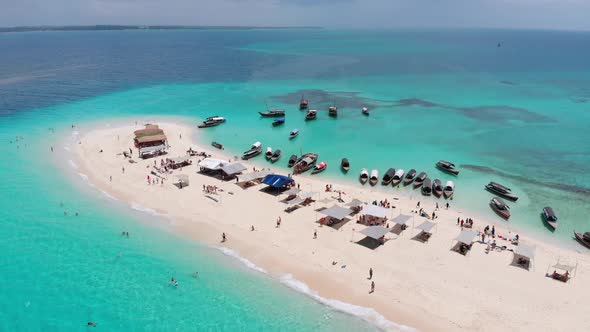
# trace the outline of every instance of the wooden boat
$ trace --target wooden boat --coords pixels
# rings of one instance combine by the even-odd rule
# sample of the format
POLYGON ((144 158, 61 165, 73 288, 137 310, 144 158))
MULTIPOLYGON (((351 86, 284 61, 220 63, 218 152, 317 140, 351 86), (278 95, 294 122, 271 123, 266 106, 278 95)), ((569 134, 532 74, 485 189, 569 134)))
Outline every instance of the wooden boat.
POLYGON ((302 156, 293 166, 295 174, 299 174, 304 172, 308 170, 313 167, 317 160, 318 156, 318 154, 311 153, 307 153, 302 156))
POLYGON ((415 169, 411 169, 405 176, 403 183, 406 186, 413 182, 416 177, 416 175, 417 173, 415 169))
POLYGON ((363 107, 362 110, 362 114, 368 116, 370 114, 368 109, 367 107, 363 107))
POLYGON ((378 170, 374 169, 370 172, 369 182, 373 187, 378 181, 378 177, 379 175, 378 170))
POLYGON ((440 161, 436 163, 436 167, 440 170, 447 173, 455 175, 457 175, 459 174, 459 170, 454 167, 456 166, 452 163, 444 160, 440 160, 440 161))
POLYGON ((436 179, 433 181, 432 188, 433 193, 437 198, 442 196, 443 192, 443 189, 442 184, 440 179, 436 179))
POLYGON ((275 110, 270 110, 266 112, 257 112, 263 117, 283 117, 285 114, 285 110, 273 109, 275 110))
POLYGON ((577 232, 574 229, 574 235, 577 241, 581 243, 581 244, 589 249, 590 249, 590 232, 581 233, 577 232))
POLYGON ((224 148, 225 147, 221 144, 217 142, 214 141, 210 144, 214 147, 218 149, 219 149, 223 150, 224 148))
POLYGON ((404 174, 404 170, 402 169, 400 169, 396 171, 391 182, 393 187, 397 186, 403 180, 404 174))
POLYGON ((430 178, 425 178, 421 189, 422 194, 426 196, 430 196, 432 193, 432 186, 430 178))
POLYGON ((284 117, 282 118, 278 118, 274 121, 272 122, 272 126, 275 127, 281 125, 283 125, 285 123, 285 119, 284 117))
POLYGON ((323 171, 327 168, 328 164, 325 162, 321 162, 315 166, 311 173, 311 174, 315 174, 319 173, 323 171))
POLYGON ((280 149, 276 149, 273 153, 271 157, 270 156, 270 161, 273 163, 277 161, 280 157, 281 155, 281 151, 280 149))
POLYGON ((556 230, 558 225, 558 219, 554 211, 551 207, 544 207, 542 213, 543 220, 553 229, 551 230, 556 230))
POLYGON ((248 151, 244 152, 241 158, 243 160, 247 160, 252 158, 258 155, 262 152, 261 143, 256 141, 248 151))
POLYGON ((273 153, 273 151, 271 147, 267 147, 266 150, 265 155, 266 159, 270 159, 272 157, 273 153))
POLYGON ((341 161, 341 167, 344 172, 348 172, 350 168, 350 166, 349 162, 347 158, 343 158, 341 161))
POLYGON ((206 128, 216 126, 226 121, 225 118, 218 116, 211 116, 213 117, 208 117, 202 124, 197 127, 199 128, 206 128))
POLYGON ((328 110, 328 115, 331 117, 337 117, 338 115, 338 111, 336 106, 334 105, 332 106, 330 106, 328 110))
POLYGON ((289 139, 292 139, 298 136, 299 134, 299 130, 297 129, 295 129, 291 131, 289 135, 289 139))
POLYGON ((317 110, 308 110, 305 117, 305 120, 315 120, 317 116, 317 110))
POLYGON ((295 154, 293 154, 289 159, 288 163, 288 167, 293 167, 293 166, 296 162, 298 159, 297 155, 295 154))
POLYGON ((395 169, 393 168, 389 168, 385 173, 382 179, 382 185, 388 185, 392 180, 395 173, 395 169))
POLYGON ((421 172, 416 177, 414 181, 413 187, 416 188, 417 188, 423 185, 424 182, 427 177, 427 173, 423 172, 421 172))
POLYGON ((369 175, 367 169, 363 168, 360 173, 359 180, 362 184, 365 184, 368 180, 369 179, 369 175))
POLYGON ((299 108, 301 110, 303 110, 308 108, 308 104, 309 104, 308 100, 304 98, 304 96, 303 95, 300 101, 299 108))
POLYGON ((498 183, 492 181, 486 185, 485 184, 485 189, 502 197, 512 201, 517 201, 518 197, 512 193, 511 194, 511 189, 498 183))
POLYGON ((454 185, 453 181, 447 181, 443 190, 444 197, 447 198, 447 199, 453 196, 454 192, 454 185))
POLYGON ((509 219, 510 215, 509 207, 502 199, 498 197, 494 197, 490 202, 489 204, 492 209, 495 212, 500 216, 505 219, 509 219))

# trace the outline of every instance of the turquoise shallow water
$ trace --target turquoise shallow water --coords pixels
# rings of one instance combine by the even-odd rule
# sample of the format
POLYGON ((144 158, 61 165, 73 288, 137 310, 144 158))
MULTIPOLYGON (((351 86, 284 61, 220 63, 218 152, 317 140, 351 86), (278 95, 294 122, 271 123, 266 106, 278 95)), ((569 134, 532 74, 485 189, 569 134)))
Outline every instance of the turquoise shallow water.
POLYGON ((197 120, 217 113, 229 119, 225 125, 203 131, 205 139, 222 142, 231 153, 239 154, 255 141, 283 150, 283 166, 291 153, 314 151, 330 165, 322 178, 354 182, 361 167, 383 171, 390 167, 423 170, 445 181, 451 178, 433 169, 437 159, 448 159, 462 166, 453 203, 495 220, 487 205, 491 195, 481 189, 491 179, 510 185, 521 198, 512 207, 510 226, 570 246, 572 229, 590 229, 588 221, 590 118, 587 111, 590 103, 589 33, 494 31, 177 31, 22 34, 0 35, 0 87, 0 153, 5 157, 0 165, 0 251, 4 257, 1 269, 0 330, 51 330, 66 331, 83 329, 86 321, 95 320, 109 331, 148 330, 373 330, 373 326, 314 302, 257 272, 253 272, 217 250, 190 243, 149 224, 162 221, 112 201, 84 184, 67 165, 67 173, 50 160, 49 147, 70 131, 69 126, 117 118, 148 118, 152 116, 177 116, 197 120), (266 105, 287 109, 287 123, 281 128, 271 128, 271 121, 256 114, 266 105), (560 217, 560 230, 551 234, 542 224, 538 213, 544 205, 552 205, 560 217), (306 123, 296 105, 303 93, 320 112, 317 121, 306 123), (353 169, 344 177, 338 169, 340 158, 349 157, 353 169), (341 108, 338 119, 329 119, 325 110, 334 101, 341 108), (302 132, 293 142, 287 139, 288 131, 298 127, 302 132), (182 282, 178 289, 170 288, 167 282, 172 275, 182 282), (367 105, 373 110, 369 118, 360 115, 360 106, 367 105), (129 241, 118 236, 124 228, 133 234, 129 241), (203 276, 195 281, 189 274, 198 269, 203 276), (56 127, 57 135, 47 130, 56 127))

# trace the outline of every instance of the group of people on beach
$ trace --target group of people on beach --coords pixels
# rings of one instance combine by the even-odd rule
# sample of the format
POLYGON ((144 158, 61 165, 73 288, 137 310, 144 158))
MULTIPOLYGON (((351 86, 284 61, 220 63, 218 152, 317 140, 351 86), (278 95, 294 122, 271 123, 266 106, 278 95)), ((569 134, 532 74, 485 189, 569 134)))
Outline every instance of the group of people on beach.
POLYGON ((472 218, 461 219, 459 216, 457 219, 457 225, 458 225, 462 228, 460 229, 467 228, 473 228, 473 226, 474 222, 472 218))
POLYGON ((163 186, 164 182, 164 179, 159 177, 151 177, 150 175, 146 175, 148 176, 146 177, 148 185, 154 185, 159 184, 163 186))
POLYGON ((207 185, 203 184, 203 192, 209 194, 217 194, 218 187, 214 185, 207 185))

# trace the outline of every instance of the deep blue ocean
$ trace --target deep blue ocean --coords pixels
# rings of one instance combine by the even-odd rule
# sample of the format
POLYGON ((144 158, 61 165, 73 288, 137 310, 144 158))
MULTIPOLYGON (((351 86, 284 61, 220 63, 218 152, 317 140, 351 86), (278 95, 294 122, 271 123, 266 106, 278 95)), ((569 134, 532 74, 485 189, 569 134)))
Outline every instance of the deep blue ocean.
POLYGON ((86 321, 97 321, 101 330, 116 331, 244 331, 375 330, 375 326, 321 304, 219 252, 179 238, 145 222, 157 219, 111 200, 61 169, 48 151, 67 134, 71 123, 82 124, 118 117, 170 115, 197 119, 219 113, 229 122, 204 133, 209 139, 219 141, 238 154, 257 139, 288 154, 314 150, 331 166, 322 176, 352 182, 362 167, 384 171, 389 167, 423 170, 445 182, 451 177, 435 170, 434 162, 449 158, 461 167, 454 203, 491 219, 495 217, 486 205, 492 196, 481 189, 491 179, 511 186, 521 198, 512 207, 510 226, 570 246, 572 229, 589 231, 590 193, 590 32, 483 30, 198 30, 0 33, 0 172, 0 254, 0 331, 69 331, 86 329, 86 321), (287 109, 287 125, 276 129, 255 114, 268 106, 287 109), (538 214, 543 206, 553 206, 560 218, 560 229, 553 234, 543 225, 538 214), (306 123, 297 105, 302 94, 321 112, 317 121, 306 123), (351 176, 345 178, 336 167, 343 156, 352 162, 351 176), (325 111, 332 102, 340 107, 339 119, 329 119, 325 111), (302 131, 294 143, 284 139, 293 127, 302 131), (180 288, 170 288, 168 281, 172 274, 182 283, 180 288), (119 236, 123 228, 135 235, 127 241, 119 236), (361 106, 371 108, 371 117, 360 115, 361 106), (63 214, 64 209, 81 212, 79 217, 63 214), (196 269, 203 275, 197 280, 189 276, 196 269))

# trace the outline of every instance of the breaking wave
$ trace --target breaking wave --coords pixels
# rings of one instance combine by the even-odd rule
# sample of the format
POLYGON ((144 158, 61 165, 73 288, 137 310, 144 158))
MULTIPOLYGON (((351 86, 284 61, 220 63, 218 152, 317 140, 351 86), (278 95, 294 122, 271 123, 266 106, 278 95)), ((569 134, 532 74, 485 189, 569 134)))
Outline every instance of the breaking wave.
POLYGON ((266 270, 258 266, 249 260, 241 256, 236 252, 235 251, 225 247, 215 247, 227 256, 233 257, 242 263, 247 267, 251 269, 262 273, 267 274, 266 270))
POLYGON ((393 322, 388 320, 382 315, 372 308, 364 307, 351 304, 337 300, 324 298, 302 281, 296 279, 290 274, 286 274, 280 278, 280 282, 292 289, 308 296, 320 303, 340 312, 355 316, 360 318, 367 322, 375 325, 381 329, 388 331, 416 331, 413 328, 393 322))

